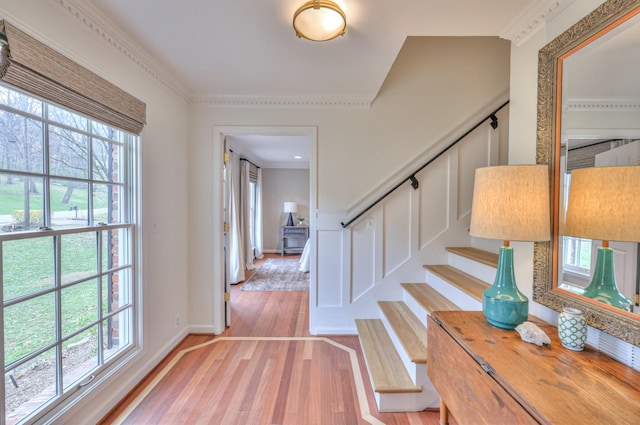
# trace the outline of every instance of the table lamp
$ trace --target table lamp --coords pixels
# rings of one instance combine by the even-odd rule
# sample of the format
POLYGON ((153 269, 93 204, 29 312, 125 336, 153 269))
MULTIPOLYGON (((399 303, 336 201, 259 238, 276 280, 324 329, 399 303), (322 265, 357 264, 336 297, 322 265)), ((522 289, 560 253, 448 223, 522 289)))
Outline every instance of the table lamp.
POLYGON ((294 226, 293 218, 292 213, 297 213, 297 203, 295 202, 284 202, 284 211, 285 213, 289 213, 287 224, 287 226, 294 226))
POLYGON ((597 248, 597 258, 593 278, 585 290, 584 296, 615 307, 630 311, 633 302, 619 291, 616 282, 614 266, 614 250, 609 247, 609 241, 632 242, 640 242, 640 213, 637 209, 640 205, 640 166, 617 166, 613 167, 597 167, 572 170, 565 222, 562 234, 581 238, 602 240, 602 246, 597 248))
POLYGON ((548 165, 513 165, 481 168, 476 170, 473 196, 470 230, 471 236, 504 240, 504 245, 500 248, 497 271, 494 284, 483 292, 482 308, 487 321, 494 326, 505 329, 513 329, 528 318, 528 298, 517 288, 513 263, 513 250, 510 246, 510 241, 548 241, 550 237, 550 214, 548 165))

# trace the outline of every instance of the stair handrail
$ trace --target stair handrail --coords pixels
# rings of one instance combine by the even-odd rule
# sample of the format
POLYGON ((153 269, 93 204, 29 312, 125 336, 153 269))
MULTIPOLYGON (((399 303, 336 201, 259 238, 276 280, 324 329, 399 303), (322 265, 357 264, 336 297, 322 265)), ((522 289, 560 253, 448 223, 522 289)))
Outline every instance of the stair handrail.
POLYGON ((395 191, 402 186, 405 182, 410 181, 413 189, 417 190, 419 186, 419 183, 415 176, 417 174, 453 147, 489 119, 492 119, 490 124, 494 130, 498 127, 498 119, 496 114, 509 103, 509 99, 492 112, 490 113, 462 135, 457 138, 417 169, 390 189, 353 217, 346 222, 341 222, 341 227, 346 228, 357 220, 395 191))

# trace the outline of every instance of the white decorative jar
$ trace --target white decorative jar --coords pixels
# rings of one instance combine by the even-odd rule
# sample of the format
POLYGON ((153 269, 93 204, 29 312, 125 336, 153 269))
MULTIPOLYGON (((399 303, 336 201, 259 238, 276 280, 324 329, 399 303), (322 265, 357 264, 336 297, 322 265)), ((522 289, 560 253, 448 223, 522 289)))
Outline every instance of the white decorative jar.
POLYGON ((587 337, 587 322, 582 315, 580 310, 573 308, 564 308, 562 313, 559 314, 558 321, 558 331, 561 342, 563 346, 571 350, 578 351, 583 351, 587 337))

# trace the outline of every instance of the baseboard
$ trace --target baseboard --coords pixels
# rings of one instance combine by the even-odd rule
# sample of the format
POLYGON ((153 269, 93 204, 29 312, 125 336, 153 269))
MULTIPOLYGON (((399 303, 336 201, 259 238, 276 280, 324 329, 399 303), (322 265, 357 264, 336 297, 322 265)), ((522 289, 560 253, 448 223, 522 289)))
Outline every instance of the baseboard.
POLYGON ((188 328, 188 333, 191 334, 208 334, 217 335, 221 333, 222 332, 216 332, 215 326, 206 324, 201 324, 203 325, 190 325, 188 328))
MULTIPOLYGON (((163 346, 140 365, 134 360, 123 367, 106 376, 97 383, 101 385, 95 387, 63 411, 53 412, 52 420, 70 424, 79 423, 77 418, 82 418, 82 423, 98 423, 146 377, 188 334, 188 329, 184 328, 163 346)), ((144 348, 136 356, 149 354, 149 350, 144 348)))

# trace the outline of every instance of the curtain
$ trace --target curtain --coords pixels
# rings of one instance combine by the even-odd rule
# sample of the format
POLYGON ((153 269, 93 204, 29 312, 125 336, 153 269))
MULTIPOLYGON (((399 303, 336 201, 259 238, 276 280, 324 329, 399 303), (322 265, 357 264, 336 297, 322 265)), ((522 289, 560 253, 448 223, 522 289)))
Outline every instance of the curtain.
POLYGON ((15 27, 4 20, 0 20, 0 80, 48 100, 87 115, 95 119, 136 134, 142 131, 146 118, 146 105, 123 90, 15 27))
POLYGON ((240 214, 241 218, 240 225, 240 234, 242 239, 244 250, 244 266, 247 270, 251 270, 255 269, 253 262, 254 257, 253 246, 251 239, 251 235, 252 231, 251 226, 251 201, 250 178, 250 171, 251 165, 248 161, 244 160, 240 162, 240 214))
POLYGON ((254 236, 255 246, 255 258, 260 259, 264 258, 263 251, 263 233, 262 200, 262 169, 258 167, 257 172, 256 188, 255 211, 255 232, 254 236))
POLYGON ((240 161, 237 154, 230 152, 230 158, 227 167, 228 174, 227 179, 229 197, 228 201, 229 221, 229 229, 227 241, 227 249, 229 260, 229 282, 233 284, 241 282, 245 279, 244 266, 244 252, 240 226, 241 216, 239 208, 240 198, 240 161))

